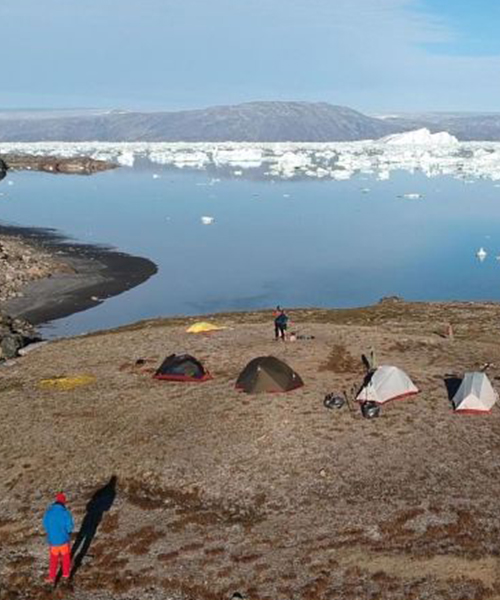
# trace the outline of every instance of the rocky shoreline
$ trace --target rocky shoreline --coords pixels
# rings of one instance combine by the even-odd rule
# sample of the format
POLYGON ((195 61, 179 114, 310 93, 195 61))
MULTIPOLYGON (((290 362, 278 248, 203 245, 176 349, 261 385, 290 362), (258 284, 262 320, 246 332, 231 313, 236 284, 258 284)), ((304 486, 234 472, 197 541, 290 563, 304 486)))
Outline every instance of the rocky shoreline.
MULTIPOLYGON (((28 284, 41 280, 46 280, 54 276, 75 275, 75 269, 66 261, 57 259, 51 251, 42 249, 39 245, 34 245, 24 242, 19 232, 10 236, 4 227, 0 234, 0 361, 16 357, 22 348, 38 339, 35 328, 26 319, 19 317, 15 318, 3 311, 7 302, 24 296, 24 290, 28 284)), ((86 157, 65 158, 7 154, 0 156, 0 181, 4 178, 9 170, 27 170, 71 174, 89 174, 114 168, 115 164, 86 157)))
POLYGON ((117 295, 142 283, 157 272, 157 266, 147 259, 126 254, 104 247, 73 243, 64 239, 52 230, 0 226, 0 360, 14 358, 23 347, 37 339, 36 326, 95 306, 112 296, 117 295))
POLYGON ((87 175, 116 168, 119 166, 109 161, 97 160, 86 156, 74 157, 66 157, 5 154, 0 156, 0 179, 4 178, 8 170, 29 170, 65 174, 82 174, 87 175))
MULTIPOLYGON (((55 273, 67 273, 70 268, 67 264, 57 260, 47 252, 24 243, 18 236, 0 236, 0 307, 13 298, 19 298, 23 296, 23 289, 28 283, 44 278, 51 277, 55 273)), ((19 318, 15 319, 8 315, 0 312, 0 360, 14 358, 23 347, 37 339, 35 329, 28 321, 19 318)))

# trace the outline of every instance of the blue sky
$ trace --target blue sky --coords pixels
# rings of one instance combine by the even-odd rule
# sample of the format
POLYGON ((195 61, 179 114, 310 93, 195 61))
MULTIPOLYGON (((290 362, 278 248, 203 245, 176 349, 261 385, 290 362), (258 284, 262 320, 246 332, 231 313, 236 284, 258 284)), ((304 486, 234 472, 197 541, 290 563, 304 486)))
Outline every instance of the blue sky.
POLYGON ((500 3, 495 0, 428 0, 422 4, 431 12, 437 16, 448 29, 451 36, 450 42, 443 44, 439 51, 456 55, 483 56, 500 56, 500 38, 498 31, 500 20, 500 3))
POLYGON ((188 108, 266 99, 326 101, 373 113, 426 110, 500 110, 500 38, 496 30, 500 17, 500 0, 86 0, 82 2, 63 0, 0 0, 2 75, 0 86, 0 107, 118 107, 147 110, 188 108))

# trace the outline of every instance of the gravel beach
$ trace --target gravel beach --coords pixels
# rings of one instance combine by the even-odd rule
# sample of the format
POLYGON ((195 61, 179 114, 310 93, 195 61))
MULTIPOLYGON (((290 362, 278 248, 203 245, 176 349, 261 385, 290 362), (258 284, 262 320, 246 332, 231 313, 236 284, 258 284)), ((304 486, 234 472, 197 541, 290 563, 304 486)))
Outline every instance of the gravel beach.
POLYGON ((157 266, 148 259, 130 255, 105 247, 74 243, 65 239, 53 230, 15 227, 0 225, 0 309, 14 317, 25 319, 36 325, 67 316, 96 305, 104 300, 134 287, 145 281, 156 273, 157 266))

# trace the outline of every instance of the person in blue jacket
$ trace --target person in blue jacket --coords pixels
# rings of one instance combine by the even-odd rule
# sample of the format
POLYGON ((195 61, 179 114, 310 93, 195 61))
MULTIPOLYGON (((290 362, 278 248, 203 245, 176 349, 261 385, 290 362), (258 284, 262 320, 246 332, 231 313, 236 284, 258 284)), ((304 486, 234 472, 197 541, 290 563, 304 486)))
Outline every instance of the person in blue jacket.
POLYGON ((71 535, 74 529, 74 523, 72 515, 70 511, 66 506, 66 496, 62 493, 57 493, 54 504, 51 504, 45 513, 43 519, 43 525, 46 532, 50 552, 49 571, 48 582, 55 583, 60 560, 62 563, 62 575, 64 579, 69 580, 71 572, 71 547, 70 545, 71 535))
POLYGON ((282 341, 285 341, 286 337, 286 332, 289 318, 284 309, 283 309, 278 306, 276 309, 280 311, 274 320, 275 332, 275 339, 277 340, 281 338, 282 341))

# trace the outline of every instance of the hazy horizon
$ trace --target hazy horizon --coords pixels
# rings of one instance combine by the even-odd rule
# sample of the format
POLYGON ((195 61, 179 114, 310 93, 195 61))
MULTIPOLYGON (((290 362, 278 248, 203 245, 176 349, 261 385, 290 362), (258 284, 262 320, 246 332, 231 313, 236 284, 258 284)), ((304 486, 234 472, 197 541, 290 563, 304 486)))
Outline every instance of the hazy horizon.
MULTIPOLYGON (((49 106, 45 107, 35 106, 22 106, 16 107, 12 106, 0 107, 0 114, 5 113, 64 113, 95 112, 102 113, 115 111, 120 112, 139 112, 144 113, 167 112, 177 112, 193 110, 204 110, 210 108, 231 106, 264 102, 305 103, 326 103, 332 105, 336 103, 318 100, 316 101, 287 99, 275 100, 268 100, 250 99, 250 100, 239 102, 234 104, 220 103, 208 105, 203 105, 191 107, 185 107, 171 108, 173 107, 144 108, 129 106, 105 106, 101 107, 97 106, 59 106, 49 106)), ((500 107, 496 110, 454 110, 451 106, 449 109, 435 110, 430 109, 426 110, 402 110, 395 108, 384 111, 370 110, 371 109, 363 110, 354 106, 341 105, 366 115, 376 117, 382 117, 394 115, 435 114, 453 114, 474 115, 481 114, 485 115, 494 114, 500 114, 500 107)))

